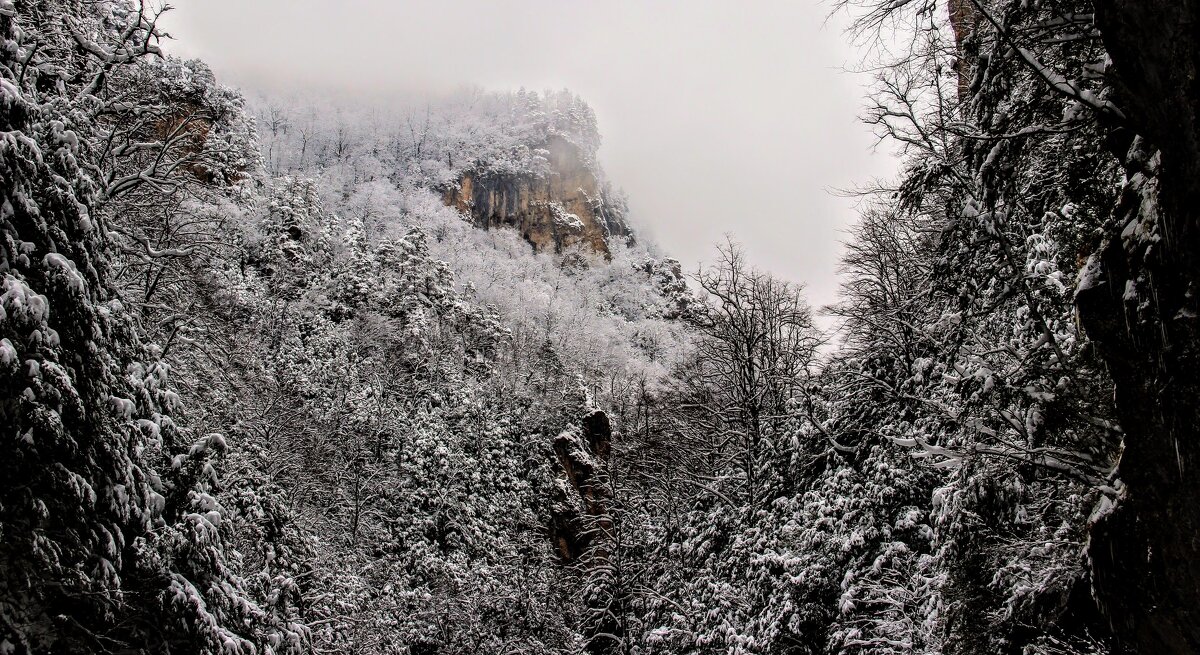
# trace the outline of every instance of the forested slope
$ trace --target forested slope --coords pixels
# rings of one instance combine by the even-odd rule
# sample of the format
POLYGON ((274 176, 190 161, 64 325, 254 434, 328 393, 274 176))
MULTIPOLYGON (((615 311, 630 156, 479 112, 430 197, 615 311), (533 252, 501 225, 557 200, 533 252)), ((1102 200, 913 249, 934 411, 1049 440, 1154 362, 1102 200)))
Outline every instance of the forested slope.
POLYGON ((316 94, 247 96, 219 84, 204 63, 165 56, 153 10, 133 2, 0 1, 0 653, 1114 653, 1197 651, 1195 458, 1197 86, 1196 1, 970 0, 845 3, 863 38, 887 37, 867 119, 906 151, 902 175, 870 192, 842 263, 836 333, 819 331, 800 287, 756 269, 734 242, 718 245, 716 263, 689 275, 645 240, 596 161, 600 138, 593 111, 571 92, 462 92, 418 103, 334 103, 316 94))

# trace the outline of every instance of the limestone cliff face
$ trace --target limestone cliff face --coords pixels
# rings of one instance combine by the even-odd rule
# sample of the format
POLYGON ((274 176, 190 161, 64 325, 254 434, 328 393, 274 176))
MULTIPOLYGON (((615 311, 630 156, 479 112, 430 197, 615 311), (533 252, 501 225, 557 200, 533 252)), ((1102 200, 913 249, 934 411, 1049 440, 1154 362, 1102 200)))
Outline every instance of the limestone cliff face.
POLYGON ((484 169, 463 173, 456 186, 443 190, 443 202, 471 216, 477 225, 486 229, 504 226, 516 228, 538 251, 560 252, 565 248, 581 243, 590 246, 594 251, 608 255, 610 239, 628 237, 631 233, 624 220, 624 206, 610 198, 598 179, 594 167, 584 160, 578 147, 561 137, 553 136, 544 147, 549 171, 543 175, 498 173, 484 169))

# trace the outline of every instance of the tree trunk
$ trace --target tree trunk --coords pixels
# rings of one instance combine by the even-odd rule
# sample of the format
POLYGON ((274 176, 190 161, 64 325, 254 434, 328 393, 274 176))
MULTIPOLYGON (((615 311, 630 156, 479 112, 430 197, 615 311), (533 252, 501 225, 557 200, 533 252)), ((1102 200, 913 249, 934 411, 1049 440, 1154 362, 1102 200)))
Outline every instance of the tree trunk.
POLYGON ((1096 20, 1113 63, 1110 79, 1118 104, 1127 115, 1127 127, 1114 129, 1113 147, 1124 160, 1128 179, 1115 212, 1114 226, 1101 250, 1094 255, 1076 298, 1080 321, 1109 367, 1115 383, 1115 400, 1124 435, 1124 452, 1118 469, 1126 491, 1114 510, 1094 524, 1089 551, 1097 602, 1112 624, 1119 653, 1200 653, 1200 486, 1195 474, 1200 468, 1200 337, 1197 296, 1200 292, 1200 127, 1196 121, 1200 106, 1198 26, 1200 0, 1096 0, 1096 20), (1138 135, 1136 139, 1118 137, 1128 130, 1138 135))
POLYGON ((966 50, 965 40, 970 36, 976 27, 980 18, 977 10, 970 0, 948 0, 947 4, 949 21, 955 38, 956 54, 954 68, 957 75, 958 89, 958 99, 964 102, 969 96, 972 65, 966 59, 969 55, 966 50))

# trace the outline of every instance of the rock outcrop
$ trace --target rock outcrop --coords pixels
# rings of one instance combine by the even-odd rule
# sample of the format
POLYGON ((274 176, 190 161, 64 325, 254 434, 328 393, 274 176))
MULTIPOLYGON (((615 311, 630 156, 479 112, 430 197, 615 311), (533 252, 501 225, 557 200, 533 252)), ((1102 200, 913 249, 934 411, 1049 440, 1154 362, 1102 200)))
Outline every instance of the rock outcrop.
POLYGON ((551 535, 563 561, 570 563, 591 550, 594 557, 607 560, 607 548, 602 544, 595 549, 597 537, 602 541, 610 537, 612 522, 608 507, 613 493, 607 479, 606 469, 611 447, 612 431, 611 423, 606 413, 596 409, 584 416, 578 426, 563 432, 554 440, 553 449, 563 476, 558 492, 553 500, 551 535))
POLYGON ((606 413, 597 409, 582 417, 579 424, 561 433, 553 442, 553 450, 562 474, 552 500, 550 532, 563 563, 571 566, 587 580, 587 590, 584 596, 584 615, 581 628, 586 640, 584 651, 590 655, 610 655, 624 652, 626 629, 619 617, 624 612, 616 607, 625 602, 621 588, 617 533, 613 512, 614 490, 609 475, 613 434, 611 422, 606 413))
POLYGON ((521 173, 517 174, 499 173, 481 167, 465 172, 454 186, 443 191, 443 202, 469 215, 479 227, 487 229, 505 226, 515 228, 539 251, 561 252, 565 248, 582 243, 591 247, 594 251, 608 255, 611 239, 629 237, 631 233, 624 220, 625 206, 603 186, 593 165, 584 158, 578 147, 560 136, 552 136, 542 149, 548 165, 545 174, 521 173))

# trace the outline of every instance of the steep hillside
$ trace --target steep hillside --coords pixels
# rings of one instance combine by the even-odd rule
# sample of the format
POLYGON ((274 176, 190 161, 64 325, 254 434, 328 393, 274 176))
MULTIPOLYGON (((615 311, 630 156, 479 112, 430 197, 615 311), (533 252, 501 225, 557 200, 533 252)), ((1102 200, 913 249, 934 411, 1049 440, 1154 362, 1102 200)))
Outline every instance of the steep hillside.
POLYGON ((839 348, 826 356, 801 286, 757 269, 733 242, 692 275, 630 232, 623 201, 600 173, 595 114, 574 94, 466 90, 431 102, 331 103, 322 95, 244 99, 199 62, 163 56, 154 8, 134 1, 0 0, 0 653, 534 655, 1085 655, 1200 651, 1196 622, 1196 420, 1196 55, 1197 0, 1114 2, 995 0, 939 3, 856 0, 866 32, 897 23, 922 26, 898 60, 882 66, 870 121, 909 148, 901 179, 866 205, 843 260, 839 348))
POLYGON ((439 194, 446 205, 454 207, 483 228, 513 227, 538 251, 561 253, 579 244, 606 256, 633 236, 624 197, 608 183, 596 159, 600 138, 592 109, 568 91, 497 93, 468 90, 423 104, 329 105, 321 98, 256 98, 250 103, 263 129, 264 157, 275 174, 306 173, 326 180, 327 188, 347 195, 364 182, 382 179, 401 191, 423 188, 439 194))

